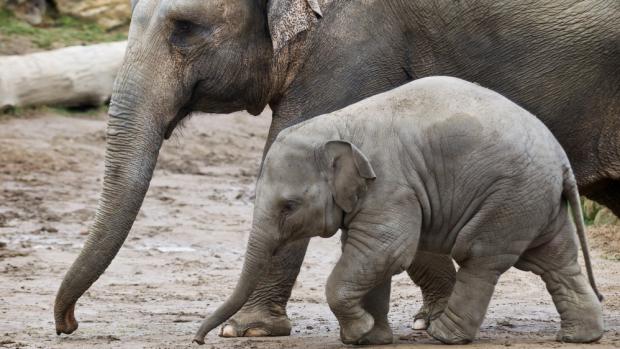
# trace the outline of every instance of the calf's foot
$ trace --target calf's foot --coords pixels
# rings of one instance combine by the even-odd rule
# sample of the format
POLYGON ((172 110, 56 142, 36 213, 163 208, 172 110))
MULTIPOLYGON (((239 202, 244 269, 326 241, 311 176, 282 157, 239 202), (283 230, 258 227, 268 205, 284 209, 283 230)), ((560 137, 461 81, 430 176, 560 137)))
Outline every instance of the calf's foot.
POLYGON ((359 340, 354 344, 363 345, 382 345, 389 344, 393 343, 393 333, 389 325, 390 324, 380 324, 376 323, 372 329, 369 333, 365 335, 359 340))
MULTIPOLYGON (((340 323, 341 328, 340 331, 340 335, 341 339, 344 344, 363 344, 364 337, 372 331, 374 326, 374 320, 372 316, 367 312, 363 312, 359 318, 353 319, 341 320, 340 323)), ((372 342, 367 344, 373 344, 372 342)))
POLYGON ((430 322, 430 324, 426 330, 429 335, 445 344, 466 344, 471 342, 474 336, 466 333, 459 327, 458 323, 453 321, 444 313, 436 319, 430 322))
POLYGON ((426 330, 431 322, 439 317, 443 313, 446 306, 448 302, 449 296, 432 301, 425 302, 418 312, 414 317, 413 330, 426 330))
POLYGON ((582 324, 573 328, 562 328, 558 333, 556 339, 557 341, 571 343, 590 343, 595 342, 601 339, 603 335, 603 328, 596 326, 585 326, 582 324))

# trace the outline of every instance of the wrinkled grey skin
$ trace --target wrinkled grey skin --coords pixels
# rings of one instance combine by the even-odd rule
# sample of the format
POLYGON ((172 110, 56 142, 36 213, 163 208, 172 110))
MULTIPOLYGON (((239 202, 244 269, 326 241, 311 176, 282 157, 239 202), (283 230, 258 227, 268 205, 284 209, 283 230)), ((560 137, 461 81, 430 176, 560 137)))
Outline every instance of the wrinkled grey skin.
MULTIPOLYGON (((190 111, 225 113, 245 109, 256 115, 268 104, 274 112, 266 149, 283 128, 342 107, 420 77, 441 74, 457 76, 480 83, 509 97, 542 119, 566 149, 583 193, 620 213, 620 140, 618 136, 620 101, 620 48, 620 2, 613 0, 576 1, 488 0, 461 1, 343 0, 207 0, 139 0, 134 9, 126 57, 116 82, 109 114, 105 177, 99 205, 86 245, 66 275, 54 302, 57 333, 72 333, 77 327, 73 311, 76 302, 107 268, 128 235, 146 193, 162 143, 190 111)), ((288 335, 292 327, 284 310, 307 247, 307 238, 278 251, 269 276, 263 279, 245 306, 222 330, 223 336, 288 335)), ((409 275, 422 287, 424 306, 417 316, 422 327, 442 310, 455 282, 455 271, 448 255, 421 252, 409 275)), ((368 299, 387 299, 388 285, 375 297, 371 294, 368 299)), ((382 310, 387 304, 370 302, 366 305, 382 310)))
POLYGON ((592 342, 601 338, 603 331, 601 307, 592 275, 576 183, 566 154, 547 128, 531 114, 497 93, 459 79, 447 77, 432 77, 419 80, 353 105, 330 115, 321 116, 281 132, 266 156, 258 182, 252 230, 241 277, 233 295, 204 322, 194 340, 203 344, 206 333, 238 311, 266 272, 272 255, 285 244, 314 236, 332 237, 340 227, 344 230, 342 254, 328 279, 325 296, 341 327, 340 335, 344 344, 378 344, 381 330, 391 336, 389 329, 375 328, 375 318, 388 315, 365 307, 362 300, 369 291, 388 282, 392 276, 411 267, 417 250, 449 255, 460 264, 456 282, 444 313, 429 324, 428 333, 445 344, 469 343, 479 330, 499 276, 512 266, 541 275, 563 320, 558 340, 570 342, 592 342), (573 209, 591 284, 580 271, 575 227, 569 213, 569 201, 573 209))

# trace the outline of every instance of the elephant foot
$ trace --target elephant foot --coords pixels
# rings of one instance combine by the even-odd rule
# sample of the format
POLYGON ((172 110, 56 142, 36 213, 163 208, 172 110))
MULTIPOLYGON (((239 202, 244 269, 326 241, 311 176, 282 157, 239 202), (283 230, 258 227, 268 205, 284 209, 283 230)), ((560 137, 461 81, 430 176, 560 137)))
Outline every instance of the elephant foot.
POLYGON ((449 318, 445 313, 435 320, 431 321, 428 327, 427 332, 429 335, 445 344, 465 344, 469 343, 473 340, 473 336, 470 336, 466 334, 460 329, 458 325, 451 320, 449 318))
POLYGON ((577 333, 568 332, 563 330, 560 330, 557 335, 556 340, 560 342, 573 343, 589 343, 596 342, 601 339, 603 335, 603 331, 595 331, 589 332, 581 331, 577 333))
POLYGON ((370 333, 374 326, 374 320, 372 316, 368 312, 364 312, 362 316, 358 319, 342 321, 340 325, 341 325, 340 334, 341 339, 344 344, 360 344, 366 335, 370 333))
POLYGON ((74 313, 75 303, 69 307, 64 315, 57 317, 55 323, 56 331, 57 335, 66 334, 70 334, 74 332, 78 327, 78 323, 75 318, 74 313))
POLYGON ((562 329, 558 333, 556 337, 556 341, 571 343, 588 343, 595 342, 601 339, 603 335, 603 328, 602 323, 598 322, 591 324, 585 324, 581 322, 574 324, 567 325, 565 320, 562 324, 562 329))
POLYGON ((436 319, 442 314, 444 310, 447 305, 449 297, 445 297, 433 302, 424 303, 414 318, 413 327, 414 330, 425 330, 429 327, 430 322, 436 319))
POLYGON ((388 323, 383 324, 375 324, 371 331, 360 339, 356 344, 361 345, 382 345, 389 344, 393 343, 393 333, 388 323))
POLYGON ((276 336, 289 336, 291 332, 291 323, 289 319, 283 311, 276 314, 266 309, 254 310, 245 310, 243 309, 221 327, 219 334, 220 337, 253 337, 276 336))

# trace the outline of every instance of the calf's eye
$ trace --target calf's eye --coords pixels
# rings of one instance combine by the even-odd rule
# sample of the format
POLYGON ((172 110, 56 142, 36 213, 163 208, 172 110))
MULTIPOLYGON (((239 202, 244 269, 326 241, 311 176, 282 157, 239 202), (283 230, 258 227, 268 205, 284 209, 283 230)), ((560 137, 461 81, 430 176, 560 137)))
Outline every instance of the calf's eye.
POLYGON ((282 213, 285 214, 289 214, 295 211, 298 207, 299 206, 297 202, 296 201, 288 200, 282 205, 282 213))

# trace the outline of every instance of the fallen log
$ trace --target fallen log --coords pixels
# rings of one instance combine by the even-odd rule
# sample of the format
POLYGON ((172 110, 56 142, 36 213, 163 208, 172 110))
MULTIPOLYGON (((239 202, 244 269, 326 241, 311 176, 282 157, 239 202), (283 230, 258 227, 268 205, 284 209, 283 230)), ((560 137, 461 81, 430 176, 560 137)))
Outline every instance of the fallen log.
POLYGON ((111 43, 83 46, 76 46, 55 50, 24 55, 0 56, 0 110, 6 110, 10 108, 43 105, 78 106, 98 106, 110 99, 113 82, 123 59, 126 46, 126 42, 111 43))

